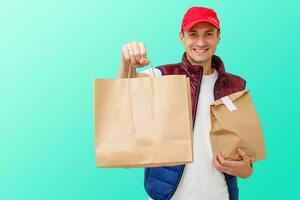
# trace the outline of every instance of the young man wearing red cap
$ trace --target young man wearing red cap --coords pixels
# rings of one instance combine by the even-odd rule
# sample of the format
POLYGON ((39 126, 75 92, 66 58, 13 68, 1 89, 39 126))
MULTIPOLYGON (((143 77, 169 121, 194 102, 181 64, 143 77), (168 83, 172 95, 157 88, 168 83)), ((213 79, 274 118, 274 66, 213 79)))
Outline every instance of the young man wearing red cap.
MULTIPOLYGON (((150 199, 157 200, 229 200, 238 200, 238 195, 237 176, 243 178, 249 177, 253 171, 250 159, 242 149, 236 149, 240 154, 242 159, 239 161, 231 161, 224 159, 220 153, 213 155, 210 142, 209 132, 211 127, 209 109, 212 102, 217 99, 235 92, 243 90, 247 82, 240 77, 226 72, 223 62, 218 56, 214 55, 216 48, 220 40, 220 29, 219 20, 214 10, 202 7, 192 7, 185 14, 182 22, 180 34, 180 39, 185 48, 185 52, 180 63, 164 65, 154 68, 154 75, 152 70, 146 70, 142 73, 158 76, 176 74, 183 74, 190 78, 192 102, 194 162, 188 164, 168 167, 157 167, 145 168, 145 174, 144 185, 150 199)), ((129 66, 133 67, 130 76, 135 77, 139 75, 135 72, 135 67, 142 67, 149 64, 145 46, 142 42, 132 42, 123 46, 122 51, 122 59, 119 72, 119 77, 127 77, 129 66)))

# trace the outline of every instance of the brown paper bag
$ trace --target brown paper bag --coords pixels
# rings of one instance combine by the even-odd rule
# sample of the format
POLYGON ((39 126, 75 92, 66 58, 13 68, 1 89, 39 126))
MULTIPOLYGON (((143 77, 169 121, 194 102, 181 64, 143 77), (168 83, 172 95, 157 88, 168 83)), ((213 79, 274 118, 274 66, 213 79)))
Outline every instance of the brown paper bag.
POLYGON ((264 143, 262 127, 257 113, 249 95, 249 90, 243 90, 217 100, 212 103, 210 108, 211 124, 211 128, 210 135, 212 147, 214 154, 220 151, 225 158, 231 160, 241 160, 236 148, 242 148, 250 158, 252 162, 266 158, 265 145, 264 143))
POLYGON ((172 76, 152 77, 147 77, 111 80, 105 79, 96 79, 94 82, 94 108, 96 167, 140 167, 169 166, 188 163, 193 161, 192 138, 191 96, 189 79, 182 75, 170 75, 172 76))

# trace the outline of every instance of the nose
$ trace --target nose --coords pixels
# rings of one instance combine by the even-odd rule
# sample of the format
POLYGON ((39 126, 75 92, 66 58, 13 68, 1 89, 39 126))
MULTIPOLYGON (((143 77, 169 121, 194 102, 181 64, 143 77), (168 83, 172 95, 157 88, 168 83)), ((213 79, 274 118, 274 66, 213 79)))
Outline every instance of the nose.
POLYGON ((195 41, 197 45, 202 46, 206 45, 207 43, 207 42, 204 36, 200 36, 195 40, 197 41, 195 41))

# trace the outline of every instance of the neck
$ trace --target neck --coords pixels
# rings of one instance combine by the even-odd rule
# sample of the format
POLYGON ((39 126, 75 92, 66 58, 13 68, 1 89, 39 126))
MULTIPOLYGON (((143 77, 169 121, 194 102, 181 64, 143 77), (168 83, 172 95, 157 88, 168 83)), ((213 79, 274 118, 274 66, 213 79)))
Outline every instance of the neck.
POLYGON ((202 66, 203 70, 203 75, 209 75, 213 73, 213 70, 211 66, 211 60, 213 59, 209 59, 207 62, 199 63, 193 62, 187 55, 187 58, 192 65, 198 65, 199 67, 202 66))
POLYGON ((201 65, 203 68, 203 75, 209 75, 213 73, 213 70, 211 66, 211 61, 210 59, 209 63, 201 64, 201 65))

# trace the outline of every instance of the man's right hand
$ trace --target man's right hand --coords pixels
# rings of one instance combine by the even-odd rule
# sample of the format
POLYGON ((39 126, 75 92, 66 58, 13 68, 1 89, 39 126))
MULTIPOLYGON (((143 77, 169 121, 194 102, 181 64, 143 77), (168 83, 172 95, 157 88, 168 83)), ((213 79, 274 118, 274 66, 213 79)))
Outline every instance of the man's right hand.
POLYGON ((147 52, 144 43, 140 42, 130 42, 122 47, 122 56, 121 65, 122 65, 127 68, 130 66, 133 67, 142 67, 148 65, 150 62, 148 58, 147 57, 147 52))

